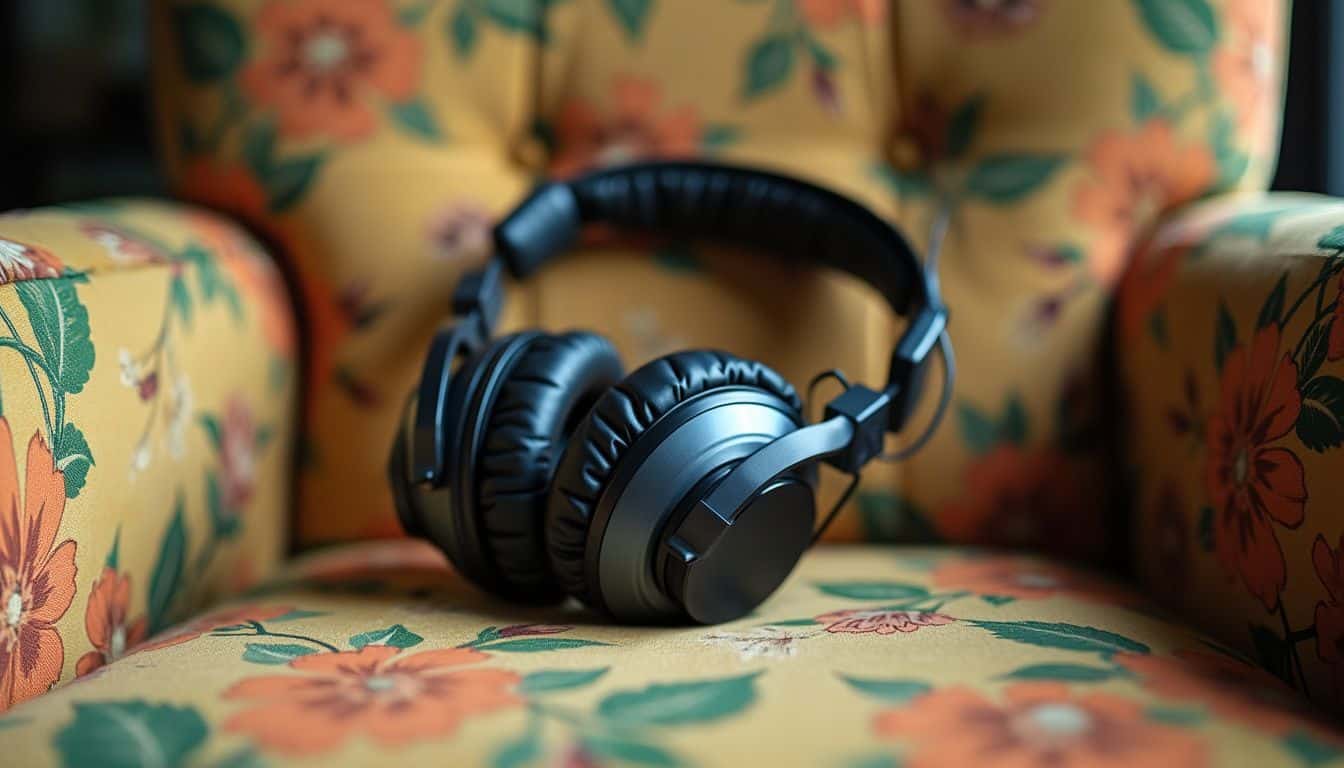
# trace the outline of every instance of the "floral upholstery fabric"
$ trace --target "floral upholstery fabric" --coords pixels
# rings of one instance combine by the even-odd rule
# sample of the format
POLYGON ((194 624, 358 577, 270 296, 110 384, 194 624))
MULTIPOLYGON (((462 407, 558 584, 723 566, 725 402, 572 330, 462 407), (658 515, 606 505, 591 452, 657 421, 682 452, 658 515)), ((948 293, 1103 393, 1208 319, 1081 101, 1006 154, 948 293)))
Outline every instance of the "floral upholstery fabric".
MULTIPOLYGON (((1279 110, 1284 3, 1259 0, 1136 0, 974 3, 957 0, 213 0, 154 4, 159 116, 168 165, 180 193, 250 220, 281 243, 301 287, 309 371, 298 531, 301 544, 398 533, 381 470, 402 399, 411 388, 455 278, 486 255, 489 223, 539 179, 633 158, 707 156, 770 166, 835 186, 895 221, 919 246, 940 200, 954 211, 942 272, 961 368, 954 419, 913 463, 871 469, 857 503, 832 528, 834 538, 1005 543, 1088 557, 1118 542, 1099 500, 1106 477, 1094 365, 1108 299, 1136 240, 1161 212, 1213 192, 1262 186, 1273 160, 1279 110)), ((509 324, 596 328, 612 337, 630 367, 676 348, 712 345, 766 361, 797 383, 831 365, 867 382, 882 378, 896 327, 872 292, 841 276, 787 269, 756 256, 695 244, 634 242, 608 236, 510 293, 509 324)))
POLYGON ((1231 203, 1199 205, 1163 227, 1127 277, 1118 297, 1117 333, 1130 422, 1129 457, 1135 471, 1137 566, 1145 581, 1183 615, 1254 654, 1261 664, 1311 697, 1338 710, 1344 704, 1341 605, 1344 595, 1340 549, 1344 525, 1344 487, 1338 478, 1344 434, 1344 306, 1340 295, 1344 255, 1344 204, 1325 198, 1274 194, 1231 203))
POLYGON ((1344 734, 1317 720, 1288 688, 1244 657, 1156 614, 1136 593, 1091 574, 1032 558, 956 549, 825 547, 810 554, 779 594, 742 621, 713 628, 622 628, 575 610, 522 608, 486 599, 450 573, 427 545, 407 541, 350 545, 301 560, 270 584, 178 627, 78 683, 16 708, 0 721, 0 749, 21 765, 270 764, 360 765, 381 762, 499 766, 731 764, 929 766, 1325 765, 1344 761, 1344 734))
MULTIPOLYGON (((1344 534, 1329 468, 1344 437, 1341 203, 1257 194, 1274 162, 1285 3, 1250 0, 1112 0, 1105 2, 891 0, 158 0, 152 25, 161 145, 175 189, 217 213, 170 203, 124 201, 0 215, 0 493, 0 744, 19 764, 126 765, 419 762, 672 765, 755 760, 831 765, 1088 765, 1344 763, 1344 735, 1311 708, 1340 706, 1344 534), (490 223, 539 180, 633 158, 694 156, 766 165, 837 187, 899 224, 918 246, 940 204, 953 215, 941 271, 962 369, 949 422, 914 463, 873 469, 833 538, 948 543, 944 548, 821 547, 756 615, 718 628, 619 628, 573 608, 533 609, 495 603, 462 583, 424 543, 342 541, 398 535, 382 469, 398 411, 458 276, 487 256, 490 223), (1128 589, 1070 565, 962 545, 1006 545, 1093 561, 1120 546, 1127 521, 1111 517, 1115 489, 1132 496, 1136 571, 1179 621, 1128 589), (1118 350, 1124 435, 1107 434, 1099 352, 1108 342, 1118 350), (336 543, 277 570, 292 526, 299 546, 336 543)), ((630 366, 679 347, 718 346, 767 361, 797 383, 824 366, 879 380, 898 327, 869 290, 844 277, 784 267, 756 254, 593 231, 578 254, 509 292, 507 326, 592 327, 611 335, 630 366)))
POLYGON ((249 586, 272 570, 285 552, 294 397, 293 332, 288 301, 274 267, 246 234, 215 214, 167 203, 109 201, 93 206, 9 212, 0 219, 0 496, 0 711, 104 665, 217 597, 249 586))

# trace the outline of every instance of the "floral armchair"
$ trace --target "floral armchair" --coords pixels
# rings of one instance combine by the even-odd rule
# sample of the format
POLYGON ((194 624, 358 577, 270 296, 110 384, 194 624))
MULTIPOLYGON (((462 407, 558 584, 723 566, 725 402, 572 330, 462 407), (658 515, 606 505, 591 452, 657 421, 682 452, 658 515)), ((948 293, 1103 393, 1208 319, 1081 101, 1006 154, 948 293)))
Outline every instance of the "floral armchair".
MULTIPOLYGON (((1262 193, 1274 161, 1283 77, 1284 3, 1250 0, 161 0, 152 4, 158 134, 165 170, 183 201, 108 200, 0 215, 0 591, 0 753, 22 765, 256 765, 294 763, 606 764, 1071 765, 1344 763, 1344 549, 1344 362, 1344 204, 1321 197, 1262 193), (458 275, 487 256, 489 225, 538 179, 637 157, 701 155, 773 167, 838 188, 893 220, 919 245, 939 204, 954 212, 941 274, 961 365, 951 418, 915 461, 872 470, 828 537, 755 615, 718 627, 620 628, 576 608, 503 605, 469 588, 429 546, 399 536, 382 469, 399 407, 458 275)), ((872 293, 852 280, 706 244, 603 238, 509 294, 508 326, 594 327, 612 336, 630 365, 677 348, 712 344, 765 360, 795 381, 824 365, 875 380, 898 328, 872 293)))

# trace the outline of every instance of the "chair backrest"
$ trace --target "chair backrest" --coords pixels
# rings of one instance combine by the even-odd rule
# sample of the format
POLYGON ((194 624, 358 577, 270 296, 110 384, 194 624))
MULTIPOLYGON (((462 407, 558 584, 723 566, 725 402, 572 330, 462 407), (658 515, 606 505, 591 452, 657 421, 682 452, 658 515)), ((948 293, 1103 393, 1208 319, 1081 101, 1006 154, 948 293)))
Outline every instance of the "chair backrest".
MULTIPOLYGON (((638 157, 704 155, 767 166, 836 187, 894 220, 920 245, 940 201, 954 211, 942 273, 961 370, 951 419, 916 461, 870 471, 858 504, 833 530, 838 538, 940 539, 1033 546, 1086 557, 1105 546, 1101 485, 1106 474, 1096 362, 1109 296, 1135 242, 1162 211, 1215 191, 1262 185, 1272 165, 1280 107, 1284 3, 1260 0, 525 0, 162 0, 155 11, 156 81, 164 158, 181 195, 236 213, 281 242, 297 280, 308 349, 306 443, 298 526, 301 543, 396 533, 382 471, 396 416, 458 275, 485 255, 489 225, 540 177, 638 157)), ((676 348, 712 345, 764 360, 795 381, 831 365, 865 381, 880 379, 897 325, 870 291, 839 275, 787 269, 762 258, 698 244, 623 243, 587 250, 510 292, 510 323, 599 328, 615 341, 631 365, 676 348)))

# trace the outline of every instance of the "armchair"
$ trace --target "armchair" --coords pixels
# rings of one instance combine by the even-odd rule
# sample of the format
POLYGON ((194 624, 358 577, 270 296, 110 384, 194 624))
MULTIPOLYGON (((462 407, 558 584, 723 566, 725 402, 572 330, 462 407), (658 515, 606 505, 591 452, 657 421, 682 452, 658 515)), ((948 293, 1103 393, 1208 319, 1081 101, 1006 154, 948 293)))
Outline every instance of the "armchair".
MULTIPOLYGON (((762 762, 853 765, 1324 764, 1344 758, 1344 734, 1325 712, 1339 710, 1344 483, 1330 473, 1344 438, 1344 321, 1338 321, 1344 203, 1262 193, 1277 141, 1286 4, 1256 0, 936 0, 160 0, 152 4, 159 146, 179 202, 106 201, 0 216, 0 492, 0 721, 0 751, 26 765, 445 762, 502 766, 762 762), (694 155, 765 165, 836 187, 897 222, 918 246, 938 205, 953 210, 942 275, 961 366, 952 417, 915 461, 873 470, 822 546, 756 615, 718 627, 616 627, 575 607, 507 606, 470 589, 427 544, 400 538, 382 471, 397 414, 457 276, 487 256, 489 225, 539 178, 638 157, 694 155)), ((768 362, 794 381, 826 364, 878 380, 896 330, 876 295, 848 279, 702 243, 634 242, 604 232, 572 258, 509 290, 506 326, 593 327, 611 336, 630 366, 678 347, 722 346, 768 362)))

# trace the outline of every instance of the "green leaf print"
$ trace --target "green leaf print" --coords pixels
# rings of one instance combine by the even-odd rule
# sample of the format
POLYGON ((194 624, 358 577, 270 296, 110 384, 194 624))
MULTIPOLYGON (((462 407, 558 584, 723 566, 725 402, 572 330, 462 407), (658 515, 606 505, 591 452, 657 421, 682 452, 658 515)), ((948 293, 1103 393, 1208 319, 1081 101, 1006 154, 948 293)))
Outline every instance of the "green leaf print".
POLYGON ((1132 76, 1131 87, 1131 113, 1135 122, 1142 123, 1159 113, 1162 109, 1160 98, 1150 81, 1140 73, 1136 73, 1132 76))
POLYGON ((1017 154, 1000 154, 985 158, 973 167, 966 181, 966 192, 990 203, 999 204, 1009 204, 1017 202, 1030 195, 1049 180, 1064 163, 1063 157, 1048 155, 1017 154))
POLYGON ((794 65, 794 41, 787 36, 766 37, 753 45, 747 56, 745 82, 743 90, 744 98, 750 100, 782 85, 791 75, 794 65))
POLYGON ((1235 322, 1224 301, 1220 300, 1218 306, 1215 326, 1214 355, 1216 370, 1221 373, 1226 357, 1237 346, 1237 334, 1235 322))
POLYGON ((1280 324, 1285 305, 1286 284, 1288 275, 1286 271, 1280 277, 1261 307, 1257 320, 1256 328, 1261 329, 1273 324, 1280 324))
POLYGON ((822 582, 815 586, 824 594, 848 599, 863 600, 904 600, 927 597, 928 593, 926 588, 917 584, 888 581, 848 581, 844 582, 822 582))
POLYGON ((653 0, 607 0, 607 5, 611 13, 618 21, 628 37, 632 40, 639 40, 643 33, 645 23, 653 6, 653 0))
POLYGON ((969 620, 968 623, 989 631, 998 638, 1031 645, 1074 651, 1099 653, 1106 657, 1119 652, 1147 654, 1150 649, 1142 643, 1112 632, 1074 624, 1033 621, 1010 622, 969 620))
POLYGON ((158 555, 150 576, 147 608, 149 632, 153 634, 167 627, 172 622, 171 608, 181 586, 186 554, 187 540, 183 498, 179 495, 176 500, 173 514, 160 542, 158 555))
POLYGON ((450 16, 446 30, 452 41, 454 51, 459 58, 464 59, 469 57, 474 50, 478 35, 476 18, 467 3, 463 1, 450 16))
POLYGON ((604 646, 610 644, 602 642, 571 638, 538 637, 501 640, 481 645, 472 646, 484 650, 490 650, 498 652, 519 653, 529 653, 571 649, 592 646, 604 646))
POLYGON ((1053 680, 1071 682, 1098 682, 1129 674, 1122 669, 1062 663, 1057 664, 1041 664, 1022 667, 1007 674, 1005 678, 1024 680, 1053 680))
POLYGON ((412 135, 432 142, 441 140, 443 136, 433 112, 423 99, 414 99, 409 101, 394 104, 389 107, 389 114, 397 125, 412 135))
POLYGON ((651 766, 655 768, 670 768, 685 764, 683 760, 660 746, 643 741, 630 734, 601 733, 585 736, 582 741, 583 747, 594 756, 621 765, 651 766))
POLYGON ((1218 40, 1218 28, 1216 14, 1207 0, 1133 0, 1150 33, 1163 46, 1173 52, 1191 55, 1207 54, 1218 40))
POLYGON ((760 673, 717 679, 665 684, 652 684, 639 690, 615 692, 603 698, 597 708, 598 715, 614 723, 631 726, 648 725, 669 726, 712 722, 738 714, 749 708, 756 698, 755 679, 760 673))
POLYGON ((1296 427, 1297 435, 1304 445, 1312 451, 1321 452, 1344 444, 1344 379, 1332 376, 1320 376, 1308 382, 1301 390, 1302 405, 1296 427))
POLYGON ((281 643, 247 643, 245 650, 241 657, 243 661, 259 664, 272 665, 282 665, 287 664, 295 658, 316 653, 316 649, 304 645, 281 643))
POLYGON ((358 634, 349 638, 349 644, 356 649, 360 649, 368 645, 386 645, 402 649, 414 646, 422 642, 423 638, 407 629, 401 624, 396 624, 392 626, 358 634))
POLYGON ((244 58, 246 46, 246 36, 240 24, 231 14, 215 6, 203 2, 184 3, 172 10, 171 23, 175 46, 181 68, 189 80, 198 84, 212 83, 233 74, 244 58))
POLYGON ((983 94, 977 94, 963 103, 951 116, 946 131, 946 153, 948 158, 954 160, 962 156, 969 147, 977 132, 980 118, 986 99, 983 94))
POLYGON ((33 280, 16 283, 14 287, 27 313, 36 340, 56 385, 66 394, 79 393, 88 380, 95 358, 94 346, 91 340, 88 313, 78 297, 74 280, 33 280))
POLYGON ((610 667, 602 667, 593 669, 565 670, 543 670, 527 674, 518 685, 518 692, 525 695, 572 689, 587 686, 602 677, 610 667))
POLYGON ((64 765, 96 768, 102 766, 181 766, 205 743, 209 730, 207 723, 195 708, 149 703, 140 699, 133 700, 73 703, 75 718, 55 734, 53 743, 64 765))
POLYGON ((84 435, 74 424, 67 422, 60 434, 60 443, 55 452, 56 466, 63 474, 66 496, 72 499, 77 497, 85 484, 88 473, 95 463, 92 452, 84 435))

